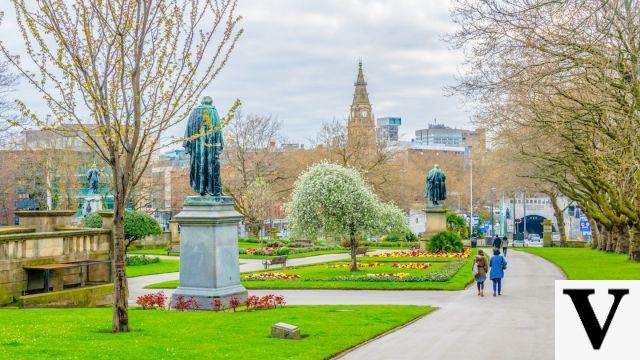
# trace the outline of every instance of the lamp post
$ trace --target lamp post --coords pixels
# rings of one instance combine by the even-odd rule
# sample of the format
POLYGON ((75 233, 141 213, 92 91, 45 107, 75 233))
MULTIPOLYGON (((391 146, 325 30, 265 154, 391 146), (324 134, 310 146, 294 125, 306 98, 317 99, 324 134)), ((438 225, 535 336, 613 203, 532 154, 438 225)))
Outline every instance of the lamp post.
POLYGON ((492 237, 495 236, 494 217, 494 201, 496 189, 497 188, 493 187, 491 189, 491 233, 492 237))

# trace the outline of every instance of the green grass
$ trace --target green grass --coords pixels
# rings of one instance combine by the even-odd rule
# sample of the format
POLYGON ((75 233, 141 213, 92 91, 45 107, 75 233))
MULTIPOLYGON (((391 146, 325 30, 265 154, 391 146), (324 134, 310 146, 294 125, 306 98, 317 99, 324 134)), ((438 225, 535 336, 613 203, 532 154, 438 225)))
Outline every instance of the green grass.
POLYGON ((179 260, 174 260, 160 259, 159 262, 146 265, 128 266, 126 267, 127 277, 131 278, 140 276, 156 274, 175 272, 179 272, 179 260))
POLYGON ((577 248, 555 248, 518 248, 518 251, 524 251, 544 258, 555 264, 562 269, 570 280, 640 280, 640 263, 629 261, 626 254, 619 254, 607 253, 597 250, 577 248))
MULTIPOLYGON (((319 279, 335 276, 363 275, 367 273, 408 273, 414 275, 423 275, 445 266, 445 262, 433 262, 431 267, 425 270, 413 269, 399 269, 390 267, 393 261, 387 258, 386 261, 381 261, 377 258, 361 258, 360 262, 379 262, 385 264, 384 266, 360 269, 355 273, 350 272, 350 268, 328 268, 331 264, 346 263, 342 261, 329 262, 295 267, 288 267, 284 269, 274 268, 268 272, 283 272, 287 274, 296 274, 302 277, 296 280, 277 280, 269 281, 243 280, 241 284, 250 289, 359 289, 382 290, 407 290, 412 289, 435 290, 462 290, 474 279, 471 270, 473 257, 469 257, 464 265, 449 281, 437 282, 433 281, 413 282, 376 282, 343 280, 339 281, 323 280, 319 279)), ((177 280, 151 284, 147 288, 154 289, 175 288, 179 285, 177 280)), ((420 262, 415 259, 410 262, 420 262)), ((396 258, 395 262, 399 262, 396 258)))
POLYGON ((292 359, 296 358, 315 359, 325 359, 434 310, 430 307, 408 306, 288 306, 275 310, 233 313, 197 312, 184 312, 132 309, 129 314, 133 332, 122 334, 110 334, 111 309, 38 309, 30 310, 8 309, 0 310, 0 359, 59 359, 63 358, 96 359, 137 359, 146 358, 203 359, 292 359), (279 321, 299 325, 304 339, 298 340, 275 339, 270 337, 270 327, 279 321))

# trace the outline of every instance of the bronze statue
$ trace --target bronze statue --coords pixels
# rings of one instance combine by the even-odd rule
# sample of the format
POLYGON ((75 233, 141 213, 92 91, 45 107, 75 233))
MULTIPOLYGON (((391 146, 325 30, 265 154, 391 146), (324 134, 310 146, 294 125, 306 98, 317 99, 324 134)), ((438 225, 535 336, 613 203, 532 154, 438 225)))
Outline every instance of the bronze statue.
POLYGON ((432 206, 436 206, 440 205, 438 201, 446 200, 446 178, 445 174, 441 171, 437 163, 429 172, 426 179, 426 186, 425 199, 432 201, 432 206))
POLYGON ((98 178, 99 172, 95 163, 94 163, 87 173, 88 183, 89 183, 88 194, 93 195, 98 194, 98 192, 99 176, 98 178))
POLYGON ((216 107, 212 105, 212 98, 206 95, 202 101, 201 105, 194 108, 189 117, 183 146, 188 154, 190 154, 190 185, 193 190, 202 196, 209 195, 218 197, 223 196, 220 169, 220 162, 219 158, 224 146, 224 141, 221 126, 221 121, 218 113, 216 107))

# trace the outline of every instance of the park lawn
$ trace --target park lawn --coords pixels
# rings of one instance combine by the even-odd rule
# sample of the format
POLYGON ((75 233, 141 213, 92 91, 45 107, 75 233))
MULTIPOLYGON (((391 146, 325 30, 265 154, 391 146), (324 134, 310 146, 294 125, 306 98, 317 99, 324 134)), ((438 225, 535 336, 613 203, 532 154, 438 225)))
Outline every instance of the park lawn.
POLYGON ((562 269, 570 280, 640 280, 640 263, 628 260, 627 254, 614 254, 586 248, 564 248, 554 247, 552 248, 518 248, 518 251, 524 251, 542 257, 555 264, 562 269))
POLYGON ((179 260, 160 259, 159 262, 146 265, 126 266, 127 277, 129 278, 148 275, 166 273, 175 272, 179 272, 179 260))
MULTIPOLYGON (((380 290, 462 290, 473 280, 472 267, 473 256, 465 260, 465 264, 450 280, 439 282, 433 281, 411 282, 377 282, 341 280, 337 281, 331 280, 310 280, 306 281, 302 279, 317 279, 335 276, 363 275, 367 273, 408 273, 414 275, 423 275, 441 268, 446 265, 446 262, 433 262, 431 267, 425 270, 419 269, 400 269, 391 267, 392 261, 382 262, 367 258, 360 262, 378 262, 385 265, 379 267, 363 268, 352 274, 349 267, 339 268, 329 268, 328 266, 335 264, 345 264, 349 262, 341 261, 328 262, 282 269, 278 268, 250 273, 271 272, 300 275, 301 279, 291 280, 242 280, 242 285, 249 289, 347 289, 380 290)), ((145 288, 154 289, 169 289, 178 287, 178 279, 149 285, 145 288)), ((413 260, 409 262, 420 262, 413 260)))
POLYGON ((252 312, 185 312, 131 309, 129 313, 132 332, 117 334, 110 333, 112 312, 111 308, 71 309, 0 309, 0 359, 58 359, 62 358, 99 359, 129 359, 152 358, 196 359, 201 358, 224 359, 324 359, 431 312, 434 308, 417 306, 343 306, 288 306, 274 310, 267 310, 252 312), (299 325, 303 337, 300 341, 270 338, 271 326, 279 321, 299 325))

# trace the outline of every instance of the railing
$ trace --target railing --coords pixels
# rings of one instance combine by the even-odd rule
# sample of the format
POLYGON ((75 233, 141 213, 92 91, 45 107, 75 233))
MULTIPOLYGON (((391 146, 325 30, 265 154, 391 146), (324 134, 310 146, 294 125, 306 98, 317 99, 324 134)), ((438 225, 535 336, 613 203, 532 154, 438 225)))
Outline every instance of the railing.
POLYGON ((20 234, 0 235, 0 260, 33 259, 47 257, 54 257, 70 255, 85 255, 91 253, 108 253, 111 248, 111 231, 106 229, 80 229, 62 231, 20 234))

